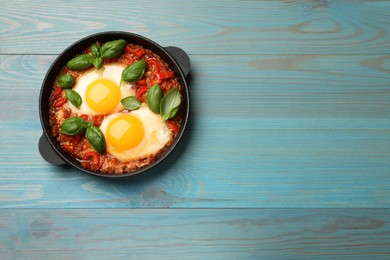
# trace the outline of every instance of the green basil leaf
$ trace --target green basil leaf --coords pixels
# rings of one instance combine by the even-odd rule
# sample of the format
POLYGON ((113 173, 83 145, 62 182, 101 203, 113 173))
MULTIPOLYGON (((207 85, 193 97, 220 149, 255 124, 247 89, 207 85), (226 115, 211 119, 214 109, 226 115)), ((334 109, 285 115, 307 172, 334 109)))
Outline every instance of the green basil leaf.
POLYGON ((129 96, 127 97, 122 99, 121 102, 123 106, 127 109, 132 110, 138 110, 141 106, 141 102, 134 96, 129 96))
POLYGON ((160 111, 160 106, 163 96, 161 88, 158 84, 156 84, 153 86, 148 90, 146 98, 147 98, 147 103, 150 110, 155 113, 159 113, 160 111))
POLYGON ((181 102, 180 94, 179 89, 175 87, 168 92, 166 93, 161 102, 160 109, 160 113, 161 113, 164 120, 167 120, 174 117, 177 113, 179 109, 179 106, 181 102))
POLYGON ((76 70, 80 70, 89 68, 92 64, 92 58, 90 55, 86 54, 83 54, 79 55, 69 61, 66 66, 70 69, 76 70))
POLYGON ((80 95, 75 91, 71 89, 66 89, 65 94, 66 94, 66 98, 76 107, 78 107, 82 104, 82 100, 80 95))
POLYGON ((86 128, 87 130, 87 124, 85 120, 79 117, 75 116, 64 120, 64 121, 61 128, 61 133, 63 133, 69 135, 76 135, 81 134, 86 128))
POLYGON ((103 134, 101 130, 98 127, 91 125, 87 128, 85 136, 93 148, 93 149, 99 153, 103 153, 105 151, 106 147, 105 139, 103 134))
POLYGON ((60 76, 58 80, 58 85, 62 88, 66 88, 64 89, 70 88, 74 85, 75 81, 74 77, 72 75, 68 74, 63 74, 65 75, 60 76))
POLYGON ((111 41, 110 41, 103 44, 100 51, 102 59, 103 58, 115 58, 121 55, 122 52, 126 43, 126 41, 122 39, 117 40, 111 41))
POLYGON ((177 113, 179 109, 179 106, 171 110, 171 113, 170 111, 169 116, 166 117, 168 118, 164 120, 167 120, 173 118, 177 113))
POLYGON ((127 67, 122 71, 121 80, 127 81, 130 82, 135 82, 141 79, 145 71, 147 64, 148 63, 144 60, 140 60, 138 61, 133 63, 127 67))
POLYGON ((103 64, 103 58, 101 57, 97 57, 93 58, 93 66, 99 70, 102 66, 103 64))
POLYGON ((100 57, 101 55, 100 50, 100 46, 96 43, 94 43, 90 45, 90 49, 91 51, 92 57, 97 58, 95 57, 100 57))

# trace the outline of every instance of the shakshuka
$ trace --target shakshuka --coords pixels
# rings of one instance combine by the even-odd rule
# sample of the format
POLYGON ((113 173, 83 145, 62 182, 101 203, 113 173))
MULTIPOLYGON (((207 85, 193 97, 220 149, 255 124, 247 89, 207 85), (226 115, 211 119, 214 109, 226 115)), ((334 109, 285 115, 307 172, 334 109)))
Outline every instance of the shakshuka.
POLYGON ((142 46, 130 43, 122 39, 111 41, 93 43, 81 53, 70 59, 57 76, 50 96, 49 113, 52 133, 59 143, 61 148, 77 159, 85 169, 108 174, 121 174, 137 170, 154 162, 164 150, 172 144, 181 127, 182 116, 181 101, 181 88, 178 78, 161 57, 142 46))

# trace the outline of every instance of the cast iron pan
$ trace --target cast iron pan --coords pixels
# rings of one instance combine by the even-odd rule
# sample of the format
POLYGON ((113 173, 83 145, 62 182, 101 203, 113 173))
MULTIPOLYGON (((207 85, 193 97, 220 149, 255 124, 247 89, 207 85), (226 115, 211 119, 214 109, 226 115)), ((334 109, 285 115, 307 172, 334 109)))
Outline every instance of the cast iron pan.
POLYGON ((155 166, 168 156, 177 145, 181 138, 185 129, 188 120, 190 103, 189 94, 186 78, 190 71, 190 60, 187 54, 181 48, 170 46, 164 48, 149 39, 139 35, 127 32, 113 31, 94 34, 77 41, 62 52, 53 63, 49 69, 43 81, 39 99, 39 108, 40 118, 43 130, 43 134, 39 141, 39 150, 42 157, 48 162, 54 165, 61 165, 68 164, 84 172, 94 175, 108 177, 124 177, 139 174, 146 171, 155 166), (70 155, 62 150, 57 141, 52 135, 49 120, 49 100, 53 84, 56 77, 66 63, 75 56, 80 53, 93 43, 97 41, 105 42, 119 39, 123 39, 130 43, 138 44, 146 48, 159 55, 169 66, 177 76, 182 88, 182 106, 183 112, 182 127, 175 140, 171 146, 152 164, 133 172, 124 173, 119 175, 113 174, 107 174, 92 171, 82 168, 79 162, 70 155))

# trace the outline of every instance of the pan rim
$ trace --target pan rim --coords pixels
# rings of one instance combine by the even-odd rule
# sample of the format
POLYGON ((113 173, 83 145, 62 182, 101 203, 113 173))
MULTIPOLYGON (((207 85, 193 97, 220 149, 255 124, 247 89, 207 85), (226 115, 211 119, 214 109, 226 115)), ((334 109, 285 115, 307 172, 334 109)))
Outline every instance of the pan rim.
POLYGON ((123 31, 105 31, 92 34, 84 37, 74 42, 62 51, 51 64, 43 79, 39 96, 39 113, 43 134, 57 155, 67 164, 83 172, 100 177, 111 178, 117 178, 133 176, 143 173, 160 164, 163 160, 167 158, 177 146, 182 138, 188 122, 190 106, 190 96, 186 76, 178 61, 166 49, 150 39, 135 33, 123 31), (162 152, 154 162, 137 170, 120 174, 98 172, 89 170, 76 163, 77 159, 67 153, 55 144, 57 141, 47 129, 48 119, 49 115, 45 109, 43 102, 44 96, 53 81, 52 74, 57 75, 56 71, 58 66, 62 67, 65 65, 61 61, 65 56, 80 53, 86 45, 89 46, 87 43, 92 41, 96 38, 103 38, 120 39, 122 36, 127 42, 129 38, 134 38, 140 41, 145 42, 153 46, 153 52, 161 56, 167 62, 174 65, 174 69, 178 74, 182 89, 182 95, 185 100, 182 123, 182 126, 173 143, 162 152), (157 49, 158 53, 154 50, 157 49), (169 60, 166 60, 167 56, 169 60))

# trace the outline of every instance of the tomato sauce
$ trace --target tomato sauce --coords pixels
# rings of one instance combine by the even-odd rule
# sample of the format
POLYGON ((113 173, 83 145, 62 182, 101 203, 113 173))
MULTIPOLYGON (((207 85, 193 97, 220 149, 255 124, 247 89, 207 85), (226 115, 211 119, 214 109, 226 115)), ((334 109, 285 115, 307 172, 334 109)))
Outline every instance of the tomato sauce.
MULTIPOLYGON (((83 134, 72 136, 61 133, 61 126, 65 119, 75 116, 82 118, 87 122, 91 122, 98 128, 107 115, 98 115, 76 114, 65 105, 68 101, 65 95, 65 91, 58 85, 58 77, 66 73, 72 75, 76 81, 87 70, 71 70, 64 66, 53 86, 50 99, 49 117, 53 136, 56 138, 63 150, 70 154, 78 160, 83 168, 93 171, 109 174, 121 174, 135 171, 154 162, 173 142, 181 128, 182 114, 180 108, 177 115, 173 118, 167 121, 167 126, 170 131, 170 141, 157 153, 125 162, 121 161, 105 152, 100 154, 94 150, 89 142, 83 134)), ((158 82, 164 94, 176 86, 180 91, 181 89, 178 78, 161 57, 153 52, 138 45, 127 43, 122 54, 118 58, 105 59, 103 65, 112 64, 117 64, 127 66, 142 59, 146 61, 148 65, 142 78, 136 82, 136 97, 141 102, 145 102, 147 91, 151 87, 158 82)), ((89 47, 83 53, 90 53, 89 47)))

